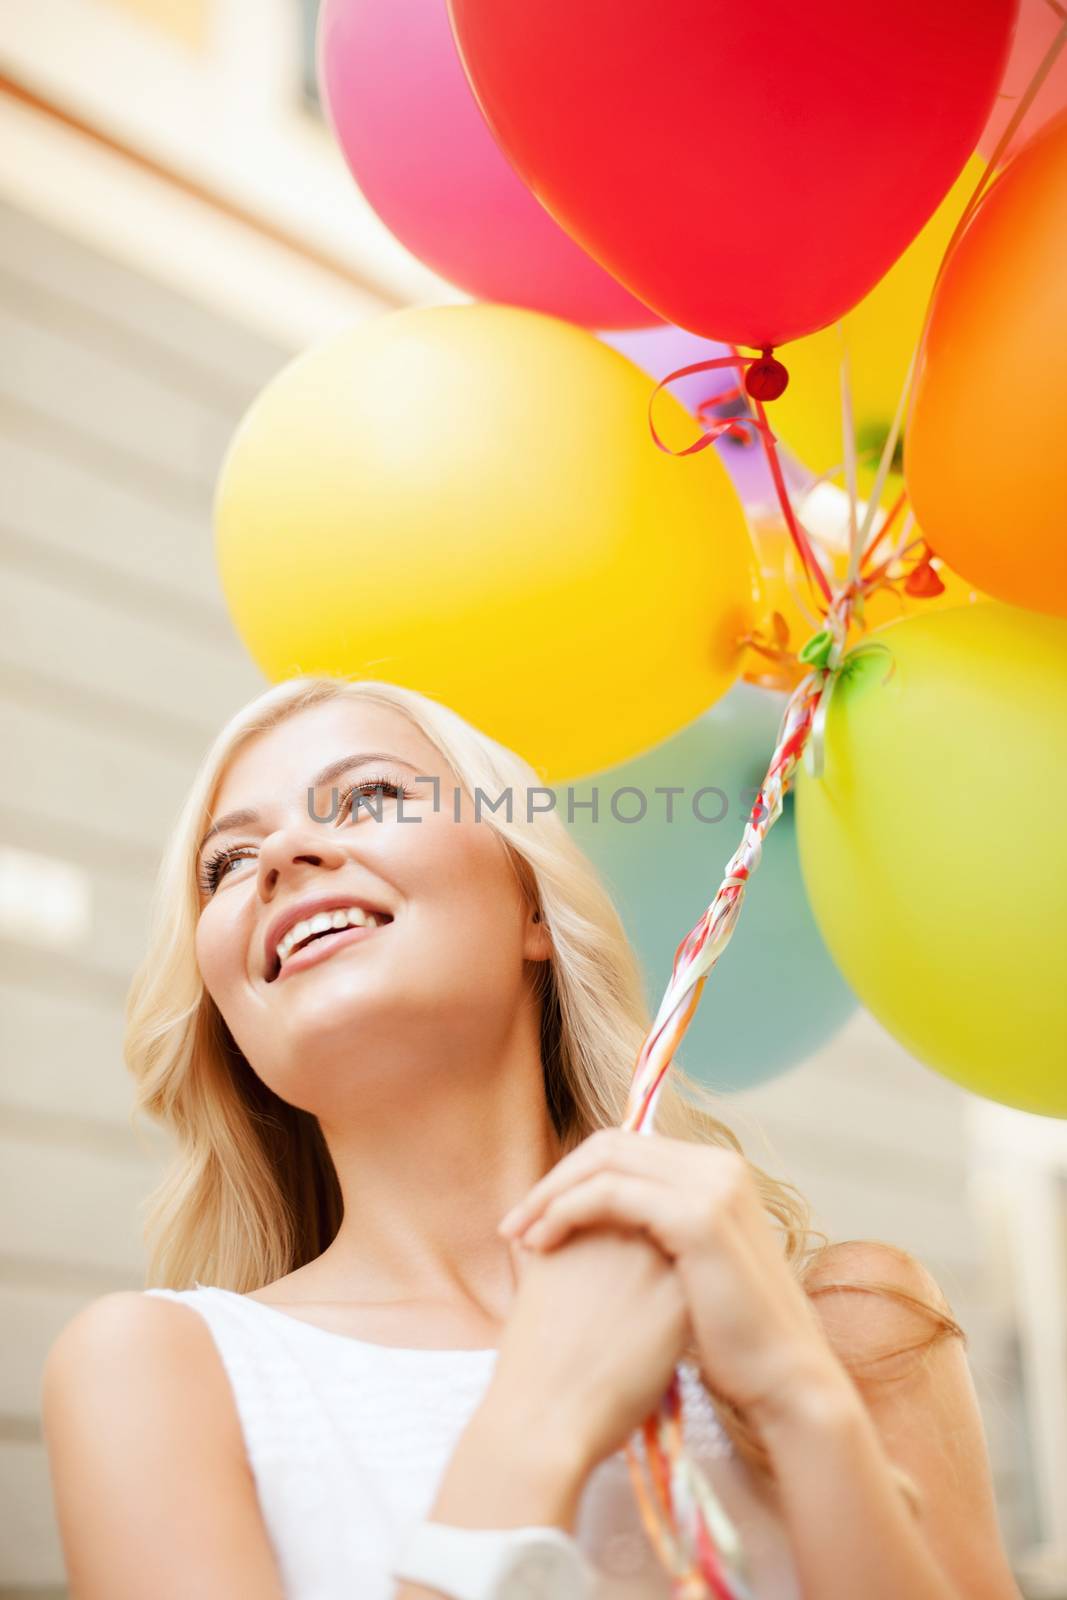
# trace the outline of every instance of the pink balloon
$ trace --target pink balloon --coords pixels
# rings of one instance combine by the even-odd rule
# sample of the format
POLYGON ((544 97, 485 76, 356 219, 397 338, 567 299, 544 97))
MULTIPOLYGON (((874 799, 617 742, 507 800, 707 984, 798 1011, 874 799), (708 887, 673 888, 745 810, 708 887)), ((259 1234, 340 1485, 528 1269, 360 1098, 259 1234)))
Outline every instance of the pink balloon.
MULTIPOLYGON (((990 159, 1018 104, 1063 22, 1048 0, 1020 0, 1014 40, 1007 67, 990 116, 977 147, 983 158, 990 159)), ((1063 47, 1004 154, 1006 159, 1042 125, 1067 104, 1067 47, 1063 47)))
POLYGON ((479 298, 541 310, 591 328, 648 326, 661 320, 585 253, 547 213, 508 162, 481 115, 458 57, 444 0, 325 0, 318 29, 318 73, 323 102, 350 170, 365 197, 389 229, 420 260, 450 282, 479 298))

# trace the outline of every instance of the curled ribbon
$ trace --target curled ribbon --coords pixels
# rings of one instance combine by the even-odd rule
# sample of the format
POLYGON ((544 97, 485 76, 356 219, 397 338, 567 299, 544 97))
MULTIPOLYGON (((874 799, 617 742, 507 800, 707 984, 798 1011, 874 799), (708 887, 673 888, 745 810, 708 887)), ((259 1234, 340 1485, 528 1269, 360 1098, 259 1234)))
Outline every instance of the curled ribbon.
POLYGON ((815 555, 805 531, 793 512, 776 447, 776 437, 770 426, 762 400, 743 389, 755 411, 714 421, 690 445, 675 451, 662 439, 656 428, 653 416, 654 403, 661 390, 682 377, 732 366, 744 375, 749 368, 765 362, 768 352, 759 357, 743 357, 735 348, 732 355, 696 362, 675 370, 658 382, 649 398, 648 417, 650 431, 657 448, 669 455, 684 457, 701 452, 726 433, 747 425, 760 436, 786 525, 809 579, 821 593, 827 604, 833 598, 829 581, 815 555))
MULTIPOLYGON (((657 1101, 682 1038, 697 1007, 703 986, 728 945, 738 920, 749 881, 760 864, 765 837, 782 813, 784 800, 801 759, 816 778, 822 776, 826 718, 832 694, 844 668, 864 654, 877 651, 893 656, 886 644, 873 640, 844 655, 853 608, 864 592, 862 582, 835 591, 824 625, 807 641, 798 658, 812 669, 792 692, 783 711, 771 761, 747 821, 741 843, 725 869, 723 880, 706 913, 677 948, 670 982, 637 1059, 622 1126, 637 1132, 651 1132, 657 1101)), ((657 1413, 644 1426, 646 1457, 656 1495, 654 1499, 644 1484, 634 1446, 626 1447, 627 1463, 642 1519, 664 1568, 670 1573, 675 1600, 710 1593, 717 1600, 751 1600, 744 1550, 738 1532, 683 1443, 680 1393, 676 1373, 657 1413)))

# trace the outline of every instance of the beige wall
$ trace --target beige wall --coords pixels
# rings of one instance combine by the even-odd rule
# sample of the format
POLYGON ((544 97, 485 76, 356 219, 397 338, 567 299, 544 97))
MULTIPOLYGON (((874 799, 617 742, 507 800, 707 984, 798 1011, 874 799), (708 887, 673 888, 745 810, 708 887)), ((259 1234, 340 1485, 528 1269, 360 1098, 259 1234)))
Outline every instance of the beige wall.
POLYGON ((209 503, 220 455, 244 406, 290 352, 254 337, 0 204, 0 732, 5 778, 0 814, 0 845, 62 860, 88 880, 91 918, 84 938, 51 951, 8 932, 0 941, 0 1358, 0 1596, 60 1585, 62 1572, 37 1421, 40 1366, 51 1339, 83 1302, 110 1289, 144 1283, 139 1208, 160 1169, 162 1144, 137 1140, 128 1125, 130 1091, 121 1057, 122 1006, 130 974, 139 957, 147 900, 161 841, 199 756, 224 717, 265 684, 233 635, 214 580, 209 503))
POLYGON ((0 190, 36 214, 52 216, 61 227, 99 240, 107 252, 147 266, 151 273, 227 308, 244 324, 251 316, 269 334, 282 323, 302 327, 305 340, 387 305, 466 299, 409 254, 363 199, 325 122, 309 109, 304 90, 304 21, 301 0, 210 0, 210 26, 203 51, 176 48, 172 37, 139 21, 125 0, 4 0, 0 8, 0 53, 5 77, 57 118, 30 116, 24 103, 0 96, 0 190), (198 215, 176 186, 163 191, 105 158, 105 142, 144 158, 217 202, 218 217, 198 215), (235 210, 263 225, 255 259, 238 231, 224 223, 235 210), (94 131, 94 139, 63 137, 64 117, 94 131), (268 245, 266 232, 294 243, 284 263, 268 245))
POLYGON ((198 50, 203 48, 207 40, 212 10, 212 0, 96 0, 130 13, 186 45, 198 50))

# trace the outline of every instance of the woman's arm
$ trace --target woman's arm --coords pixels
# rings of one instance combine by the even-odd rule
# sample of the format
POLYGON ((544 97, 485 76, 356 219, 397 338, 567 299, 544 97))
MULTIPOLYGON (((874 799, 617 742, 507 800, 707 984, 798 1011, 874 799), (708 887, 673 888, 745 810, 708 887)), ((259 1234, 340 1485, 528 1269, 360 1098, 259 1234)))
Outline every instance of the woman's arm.
MULTIPOLYGON (((132 1291, 106 1295, 88 1305, 65 1327, 49 1350, 43 1373, 42 1414, 57 1515, 72 1600, 284 1600, 283 1586, 263 1519, 228 1378, 207 1326, 196 1310, 132 1291)), ((589 1466, 574 1426, 558 1427, 543 1413, 526 1416, 516 1395, 491 1386, 449 1461, 430 1514, 436 1521, 477 1528, 553 1525, 571 1532, 589 1466)), ((439 1600, 437 1591, 401 1583, 394 1600, 439 1600)))
POLYGON ((916 1259, 878 1242, 850 1242, 826 1252, 803 1288, 785 1261, 748 1163, 740 1153, 698 1143, 620 1130, 600 1130, 563 1158, 499 1225, 506 1236, 550 1253, 574 1231, 608 1226, 643 1229, 675 1264, 687 1298, 704 1380, 760 1426, 780 1476, 786 1517, 805 1594, 826 1600, 1020 1600, 999 1536, 982 1425, 964 1352, 952 1338, 935 1343, 925 1356, 904 1356, 904 1369, 889 1373, 876 1361, 862 1386, 852 1380, 843 1362, 871 1360, 894 1346, 918 1345, 929 1330, 922 1313, 887 1296, 864 1292, 818 1296, 819 1277, 884 1282, 921 1297, 941 1296, 935 1282, 916 1259), (894 1462, 914 1478, 925 1507, 918 1519, 907 1507, 892 1468, 894 1462))
POLYGON ((283 1588, 260 1510, 228 1380, 205 1322, 193 1309, 131 1290, 93 1300, 65 1327, 49 1350, 43 1373, 42 1414, 55 1503, 72 1600, 235 1600, 283 1600, 283 1588))
MULTIPOLYGON (((524 1416, 516 1402, 497 1403, 491 1390, 460 1439, 440 1485, 428 1518, 454 1526, 481 1529, 529 1526, 555 1526, 573 1535, 579 1498, 590 1467, 577 1448, 573 1428, 559 1435, 544 1414, 524 1416)), ((441 1592, 402 1582, 394 1591, 393 1600, 439 1600, 441 1592)))
MULTIPOLYGON (((1001 1540, 984 1431, 965 1351, 956 1337, 945 1338, 923 1354, 880 1359, 884 1352, 916 1344, 929 1330, 922 1314, 884 1295, 844 1289, 816 1295, 814 1303, 832 1350, 844 1360, 870 1364, 855 1384, 839 1368, 814 1373, 809 1384, 797 1383, 773 1409, 755 1417, 775 1464, 803 1591, 825 1600, 900 1600, 1020 1600, 1001 1540), (911 1511, 886 1466, 889 1461, 904 1469, 919 1490, 919 1512, 911 1511)), ((946 1305, 933 1276, 915 1259, 874 1242, 849 1241, 824 1252, 810 1289, 839 1279, 882 1284, 946 1305)))

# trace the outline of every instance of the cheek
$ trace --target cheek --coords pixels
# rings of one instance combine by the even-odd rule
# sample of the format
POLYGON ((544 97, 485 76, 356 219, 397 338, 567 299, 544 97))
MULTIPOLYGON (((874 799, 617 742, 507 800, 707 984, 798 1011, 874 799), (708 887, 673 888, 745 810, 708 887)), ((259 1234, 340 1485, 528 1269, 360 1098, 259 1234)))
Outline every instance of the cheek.
POLYGON ((229 929, 220 907, 210 906, 200 915, 195 936, 195 951, 198 967, 205 986, 221 1010, 223 1001, 240 974, 240 948, 234 930, 229 929))
POLYGON ((432 859, 424 858, 422 881, 413 880, 415 899, 433 907, 434 921, 439 924, 446 948, 454 961, 467 962, 476 951, 481 962, 496 970, 514 964, 523 936, 522 906, 519 888, 501 844, 487 823, 468 821, 458 824, 448 821, 435 841, 432 859))
POLYGON ((218 1002, 220 989, 219 978, 214 957, 215 951, 210 929, 206 927, 202 916, 197 926, 195 941, 195 955, 202 981, 209 994, 218 1002))
POLYGON ((453 821, 451 791, 447 791, 437 814, 428 808, 419 824, 396 823, 380 831, 381 851, 376 864, 399 892, 408 926, 397 933, 411 942, 411 954, 433 986, 451 991, 464 988, 472 969, 499 973, 501 961, 507 965, 516 919, 510 907, 517 890, 501 845, 488 825, 465 815, 460 822, 453 821))

